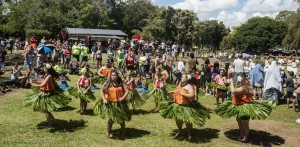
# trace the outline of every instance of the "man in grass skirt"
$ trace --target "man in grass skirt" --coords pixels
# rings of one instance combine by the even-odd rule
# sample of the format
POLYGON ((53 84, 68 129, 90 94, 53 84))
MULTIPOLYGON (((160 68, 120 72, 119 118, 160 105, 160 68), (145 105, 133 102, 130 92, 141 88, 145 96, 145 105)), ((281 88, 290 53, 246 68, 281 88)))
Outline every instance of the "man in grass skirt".
POLYGON ((263 103, 255 102, 251 96, 250 95, 250 83, 248 79, 246 78, 238 77, 237 80, 237 87, 234 86, 232 77, 230 80, 230 88, 231 92, 233 95, 232 100, 228 99, 217 107, 215 111, 218 115, 225 118, 228 117, 236 116, 236 120, 238 124, 240 131, 240 136, 236 138, 242 142, 247 142, 249 134, 249 129, 250 131, 249 124, 250 118, 253 119, 264 119, 268 117, 272 111, 272 107, 273 108, 277 107, 274 101, 271 101, 267 103, 263 103))
POLYGON ((112 127, 113 123, 117 123, 120 124, 121 128, 121 134, 120 139, 125 139, 125 132, 126 134, 125 125, 125 121, 130 121, 131 119, 131 115, 127 103, 125 99, 127 96, 129 91, 126 84, 125 84, 119 76, 117 72, 118 71, 113 70, 111 73, 110 77, 103 85, 100 92, 102 99, 97 102, 94 108, 94 113, 102 117, 103 118, 108 118, 107 128, 108 132, 108 137, 111 138, 113 137, 112 131, 112 127))
POLYGON ((26 106, 33 105, 33 110, 36 111, 44 112, 48 123, 48 126, 51 127, 55 121, 54 117, 50 111, 56 109, 65 107, 71 100, 70 98, 65 95, 64 96, 63 90, 60 89, 55 81, 55 78, 58 78, 58 74, 55 71, 51 66, 51 65, 47 64, 44 68, 45 75, 43 76, 42 81, 34 82, 33 82, 32 86, 40 87, 39 88, 39 89, 35 88, 33 89, 33 93, 26 96, 24 100, 24 105, 26 106))
POLYGON ((177 128, 178 126, 178 131, 175 137, 179 137, 181 135, 182 131, 182 127, 183 123, 185 123, 187 128, 188 134, 188 139, 191 140, 192 138, 192 132, 193 124, 195 124, 199 126, 203 126, 204 125, 207 118, 211 118, 210 117, 209 113, 212 112, 207 108, 201 105, 199 102, 195 101, 195 89, 188 81, 188 75, 184 74, 183 74, 181 79, 181 83, 179 84, 177 88, 174 92, 174 102, 169 102, 165 101, 160 103, 159 110, 161 114, 162 117, 167 118, 174 118, 176 122, 177 128))

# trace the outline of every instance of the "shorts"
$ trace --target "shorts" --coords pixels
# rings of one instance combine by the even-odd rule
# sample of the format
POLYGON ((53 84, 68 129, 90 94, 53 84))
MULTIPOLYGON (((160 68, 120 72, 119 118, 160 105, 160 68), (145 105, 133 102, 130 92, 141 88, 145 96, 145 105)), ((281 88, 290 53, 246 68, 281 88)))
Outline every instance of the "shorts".
POLYGON ((67 64, 69 64, 71 60, 71 58, 64 58, 64 62, 67 64))
POLYGON ((95 57, 96 56, 96 52, 92 52, 91 57, 95 57))
POLYGON ((102 58, 96 58, 97 61, 102 61, 102 58))
POLYGON ((81 58, 81 62, 88 62, 88 56, 82 56, 81 58))
POLYGON ((134 70, 134 66, 127 66, 127 70, 134 70))
POLYGON ((291 92, 287 91, 286 96, 286 98, 290 98, 295 99, 295 95, 294 97, 293 92, 291 92))
POLYGON ((298 109, 296 109, 296 112, 300 112, 300 97, 297 97, 297 101, 298 105, 297 104, 298 109))
POLYGON ((32 65, 31 64, 27 64, 27 62, 24 62, 24 66, 27 70, 32 71, 32 65))
POLYGON ((112 59, 106 59, 111 63, 113 63, 115 61, 112 59))

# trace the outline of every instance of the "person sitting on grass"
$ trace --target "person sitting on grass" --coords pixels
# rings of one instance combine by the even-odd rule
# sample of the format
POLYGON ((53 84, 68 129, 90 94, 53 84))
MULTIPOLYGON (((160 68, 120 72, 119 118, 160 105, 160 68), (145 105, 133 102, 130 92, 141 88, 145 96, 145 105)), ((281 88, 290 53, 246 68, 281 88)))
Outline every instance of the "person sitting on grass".
POLYGON ((1 61, 0 68, 0 75, 3 75, 5 72, 5 66, 3 62, 4 61, 1 61))
POLYGON ((11 70, 11 81, 13 81, 16 85, 16 83, 20 83, 21 85, 19 86, 24 87, 27 80, 27 77, 21 73, 22 67, 19 66, 18 62, 14 62, 14 65, 11 70))

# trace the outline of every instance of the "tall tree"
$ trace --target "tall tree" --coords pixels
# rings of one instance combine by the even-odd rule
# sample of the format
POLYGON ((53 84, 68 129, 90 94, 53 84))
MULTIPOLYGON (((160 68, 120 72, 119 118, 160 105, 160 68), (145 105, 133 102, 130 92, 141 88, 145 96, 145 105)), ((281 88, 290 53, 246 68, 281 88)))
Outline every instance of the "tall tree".
POLYGON ((281 11, 276 15, 275 20, 279 21, 283 21, 287 23, 290 19, 290 15, 291 16, 297 12, 293 11, 284 10, 282 11, 281 11))
POLYGON ((207 20, 201 22, 201 21, 196 24, 196 28, 194 34, 194 43, 199 46, 204 47, 206 47, 212 50, 216 50, 219 49, 220 45, 220 43, 222 40, 222 38, 228 34, 229 34, 230 30, 224 26, 223 22, 219 22, 216 20, 207 20))
POLYGON ((244 50, 264 50, 275 47, 275 46, 280 45, 287 31, 287 26, 284 22, 278 21, 276 21, 269 17, 256 17, 249 19, 245 24, 241 25, 236 35, 234 36, 233 41, 234 46, 238 49, 244 50))
POLYGON ((299 50, 300 46, 300 14, 299 12, 291 16, 292 17, 290 22, 288 26, 288 30, 286 35, 283 41, 283 45, 286 46, 287 49, 292 49, 299 50))

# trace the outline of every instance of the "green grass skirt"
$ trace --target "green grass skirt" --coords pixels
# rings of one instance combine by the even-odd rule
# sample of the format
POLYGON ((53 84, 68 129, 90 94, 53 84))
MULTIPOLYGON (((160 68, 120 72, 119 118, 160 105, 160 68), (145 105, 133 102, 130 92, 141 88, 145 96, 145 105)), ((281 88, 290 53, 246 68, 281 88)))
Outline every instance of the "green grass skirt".
POLYGON ((248 103, 241 105, 236 105, 232 104, 232 100, 231 99, 227 99, 215 109, 216 114, 224 118, 227 118, 235 116, 239 117, 249 117, 252 119, 265 119, 271 114, 272 110, 272 109, 276 107, 276 103, 272 101, 267 102, 263 103, 256 102, 248 103))
POLYGON ((205 86, 212 88, 215 88, 219 85, 214 82, 207 82, 206 81, 205 86))
POLYGON ((127 97, 126 98, 127 103, 134 109, 134 108, 142 106, 145 102, 146 101, 142 99, 140 95, 136 89, 131 89, 133 90, 130 90, 127 97))
POLYGON ((168 101, 172 100, 172 95, 169 93, 167 91, 165 87, 161 88, 155 88, 150 91, 150 92, 143 94, 143 98, 146 99, 150 98, 152 95, 155 99, 154 102, 157 103, 164 101, 168 101))
POLYGON ((198 102, 197 101, 193 101, 187 106, 179 105, 173 102, 168 102, 164 101, 166 102, 161 102, 158 109, 161 114, 161 115, 163 118, 167 118, 179 120, 183 121, 185 123, 195 124, 199 126, 203 126, 205 124, 206 120, 206 119, 210 119, 210 113, 213 112, 209 109, 205 107, 198 102))
POLYGON ((101 98, 100 100, 96 102, 94 109, 94 113, 104 119, 105 118, 111 119, 114 122, 118 123, 122 123, 126 121, 130 121, 131 119, 131 114, 128 106, 126 101, 122 102, 110 103, 105 104, 101 98))
POLYGON ((51 111, 60 108, 62 108, 68 105, 68 104, 71 100, 71 98, 64 94, 63 90, 59 90, 58 87, 55 91, 51 92, 43 92, 41 91, 37 88, 33 88, 32 90, 33 92, 29 94, 28 93, 24 99, 24 106, 33 106, 33 110, 42 112, 45 110, 51 111))
MULTIPOLYGON (((86 102, 90 102, 90 100, 94 100, 92 101, 96 100, 96 98, 91 90, 88 90, 86 94, 83 94, 79 93, 77 87, 73 87, 68 89, 67 90, 68 95, 70 95, 76 98, 80 98, 82 100, 86 102)), ((83 91, 86 89, 82 88, 80 89, 83 91)))
POLYGON ((95 76, 93 77, 92 78, 92 83, 95 84, 102 84, 108 80, 104 78, 99 76, 95 76))

